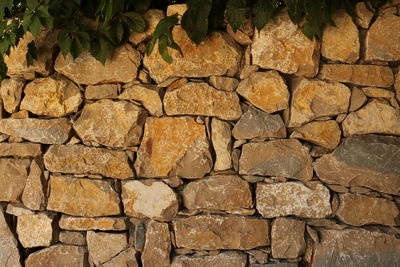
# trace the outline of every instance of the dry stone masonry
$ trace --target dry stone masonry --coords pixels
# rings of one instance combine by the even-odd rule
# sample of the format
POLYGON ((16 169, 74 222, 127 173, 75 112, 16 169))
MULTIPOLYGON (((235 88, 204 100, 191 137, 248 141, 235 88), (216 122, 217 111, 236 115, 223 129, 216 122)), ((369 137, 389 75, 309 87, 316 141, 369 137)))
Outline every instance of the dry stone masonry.
POLYGON ((122 46, 102 65, 86 52, 76 59, 57 54, 55 34, 42 31, 35 40, 39 55, 34 65, 28 67, 25 58, 28 43, 34 39, 29 33, 6 58, 8 77, 0 84, 0 266, 9 267, 129 267, 295 267, 400 266, 400 1, 394 1, 374 13, 361 2, 356 6, 357 17, 353 18, 343 11, 338 11, 333 18, 336 25, 326 27, 320 40, 308 40, 283 11, 259 32, 247 20, 236 34, 231 28, 213 33, 197 46, 191 42, 180 25, 173 30, 174 39, 182 49, 183 56, 174 50, 169 50, 174 62, 170 65, 162 59, 156 48, 151 55, 145 55, 144 48, 159 20, 168 15, 185 12, 185 5, 171 5, 166 14, 159 10, 150 10, 145 14, 149 28, 143 33, 132 33, 129 44, 122 46))

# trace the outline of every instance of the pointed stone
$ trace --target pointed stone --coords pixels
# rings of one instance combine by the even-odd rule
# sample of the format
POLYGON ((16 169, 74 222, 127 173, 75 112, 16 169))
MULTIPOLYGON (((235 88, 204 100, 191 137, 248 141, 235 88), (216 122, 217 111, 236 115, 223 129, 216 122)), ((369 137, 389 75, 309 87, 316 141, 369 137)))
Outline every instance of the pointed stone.
POLYGON ((101 267, 139 267, 138 263, 136 259, 136 252, 133 248, 129 248, 121 252, 116 256, 110 260, 101 265, 101 267))
POLYGON ((6 79, 2 80, 0 90, 0 94, 3 104, 5 110, 9 113, 14 113, 17 111, 21 101, 21 97, 23 88, 25 84, 24 80, 20 78, 13 78, 9 79, 6 79))
POLYGON ((44 247, 50 246, 53 238, 53 227, 52 229, 53 216, 42 213, 37 214, 29 215, 22 215, 18 217, 17 226, 17 230, 18 238, 24 248, 44 247))
POLYGON ((273 221, 271 231, 271 242, 272 256, 275 258, 296 258, 303 255, 306 248, 306 244, 304 235, 306 222, 290 218, 278 218, 273 221))
POLYGON ((45 178, 44 176, 42 167, 34 160, 30 163, 29 173, 26 182, 24 190, 22 196, 22 201, 24 205, 28 208, 32 210, 45 210, 46 206, 45 182, 45 178))
POLYGON ((103 84, 99 85, 90 85, 86 87, 85 92, 85 99, 97 100, 102 99, 114 99, 118 97, 118 94, 121 86, 118 84, 103 84))
POLYGON ((87 242, 89 254, 89 260, 97 266, 104 263, 108 261, 122 251, 128 248, 127 237, 126 233, 111 233, 99 232, 87 231, 87 242))
POLYGON ((231 127, 228 123, 215 118, 213 118, 211 124, 211 137, 213 146, 216 154, 216 158, 214 166, 214 170, 218 171, 219 170, 226 170, 232 168, 232 161, 231 157, 232 149, 232 144, 231 127))
POLYGON ((167 223, 162 223, 154 221, 150 221, 147 226, 146 233, 146 239, 144 249, 141 256, 141 260, 144 267, 163 266, 170 266, 170 260, 171 244, 169 228, 167 223))
POLYGON ((365 104, 368 99, 365 95, 362 90, 356 87, 354 87, 353 86, 351 95, 349 111, 352 112, 357 110, 365 104))
POLYGON ((30 157, 32 158, 40 156, 42 153, 40 144, 36 144, 25 142, 23 143, 0 143, 0 156, 3 157, 12 157, 23 158, 30 157))
POLYGON ((0 158, 0 201, 11 202, 20 202, 21 198, 28 176, 28 169, 30 165, 31 161, 26 159, 0 158))
POLYGON ((62 229, 77 231, 99 230, 104 231, 123 231, 129 229, 126 222, 126 218, 116 217, 99 217, 95 218, 81 217, 77 217, 62 215, 59 221, 59 227, 62 229))
POLYGON ((365 29, 368 29, 370 23, 374 15, 374 13, 370 10, 368 8, 365 2, 360 2, 356 4, 356 12, 357 16, 355 19, 356 23, 361 27, 365 29))
POLYGON ((1 250, 0 257, 0 265, 6 267, 21 267, 19 250, 18 249, 18 243, 10 229, 5 219, 4 214, 2 209, 0 207, 0 252, 1 250))
POLYGON ((134 85, 127 88, 118 96, 119 99, 132 100, 138 101, 143 104, 143 105, 149 112, 153 116, 159 116, 163 115, 163 106, 157 86, 153 85, 138 84, 140 85, 134 85))
POLYGON ((235 251, 226 251, 228 252, 223 252, 217 255, 201 256, 175 256, 172 261, 171 267, 183 267, 187 266, 194 267, 211 267, 215 266, 222 267, 245 267, 247 263, 247 258, 246 254, 235 251))
POLYGON ((79 246, 66 245, 58 244, 38 251, 33 253, 29 255, 25 262, 25 267, 47 267, 51 266, 64 267, 84 267, 88 266, 87 259, 87 250, 85 247, 79 246))

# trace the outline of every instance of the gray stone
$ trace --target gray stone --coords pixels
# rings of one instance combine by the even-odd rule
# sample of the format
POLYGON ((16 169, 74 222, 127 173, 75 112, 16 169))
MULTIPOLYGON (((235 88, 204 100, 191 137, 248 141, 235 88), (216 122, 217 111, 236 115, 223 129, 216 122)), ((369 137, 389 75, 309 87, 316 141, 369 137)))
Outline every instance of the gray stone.
POLYGON ((3 211, 0 206, 0 265, 4 267, 21 267, 20 260, 20 256, 18 248, 18 243, 10 229, 5 219, 3 211))

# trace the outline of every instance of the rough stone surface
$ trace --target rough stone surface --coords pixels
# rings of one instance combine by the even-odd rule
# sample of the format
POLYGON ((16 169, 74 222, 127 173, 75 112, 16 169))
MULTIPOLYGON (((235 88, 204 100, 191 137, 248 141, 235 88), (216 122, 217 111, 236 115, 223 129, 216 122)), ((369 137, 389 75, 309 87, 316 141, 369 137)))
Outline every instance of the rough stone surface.
POLYGON ((13 78, 9 79, 6 79, 2 80, 0 90, 0 94, 3 104, 4 109, 9 113, 13 113, 17 111, 21 101, 21 97, 23 88, 25 84, 25 80, 18 78, 13 78))
POLYGON ((262 68, 267 69, 275 69, 281 72, 291 74, 295 74, 300 76, 311 77, 315 76, 317 72, 319 63, 319 44, 315 39, 311 41, 302 33, 300 28, 292 22, 286 12, 282 12, 275 17, 258 33, 254 34, 253 42, 251 52, 253 64, 258 65, 262 68))
POLYGON ((71 231, 61 231, 59 235, 59 241, 65 244, 71 245, 84 246, 87 244, 86 241, 86 234, 85 232, 71 231))
POLYGON ((330 120, 326 121, 317 121, 308 123, 296 129, 289 137, 294 138, 302 139, 321 146, 325 147, 329 149, 334 149, 339 145, 341 137, 341 131, 338 123, 334 120, 330 120))
POLYGON ((179 206, 177 197, 173 190, 167 185, 164 182, 155 180, 143 180, 141 181, 129 181, 123 182, 122 189, 122 201, 124 205, 124 211, 128 216, 144 218, 148 217, 149 218, 162 221, 170 221, 174 218, 178 211, 179 206))
POLYGON ((234 92, 227 92, 215 89, 206 83, 197 83, 191 82, 175 89, 168 89, 164 97, 164 106, 165 112, 169 115, 196 115, 211 116, 226 120, 236 120, 243 114, 239 102, 239 96, 234 92))
POLYGON ((356 12, 357 16, 355 19, 356 23, 361 27, 365 29, 367 29, 374 15, 374 13, 369 10, 364 2, 360 2, 356 4, 356 12))
POLYGON ((0 156, 3 157, 15 157, 20 158, 33 157, 37 157, 41 155, 41 148, 40 144, 35 144, 25 142, 27 143, 0 143, 0 156))
POLYGON ((63 245, 59 244, 40 250, 29 255, 25 263, 25 267, 73 267, 87 267, 87 250, 85 247, 68 245, 63 245))
POLYGON ((122 251, 128 248, 127 235, 124 233, 110 233, 87 231, 87 242, 89 254, 89 261, 90 261, 97 265, 104 263, 109 260, 122 251))
POLYGON ((99 85, 90 85, 86 87, 85 92, 85 99, 91 99, 95 100, 102 99, 113 99, 118 97, 119 89, 120 91, 120 86, 117 84, 103 84, 99 85))
POLYGON ((147 226, 146 233, 146 239, 144 249, 141 256, 143 267, 148 267, 159 266, 161 267, 166 266, 170 266, 170 260, 171 244, 169 228, 167 223, 162 223, 154 221, 150 221, 147 226))
POLYGON ((136 259, 136 251, 132 248, 128 248, 110 260, 101 265, 101 267, 139 267, 139 266, 136 259))
POLYGON ((228 123, 215 118, 213 118, 211 124, 211 137, 212 143, 216 156, 214 167, 215 171, 231 169, 232 167, 232 161, 231 157, 232 149, 232 144, 231 127, 228 123))
POLYGON ((400 169, 398 163, 400 160, 400 138, 395 137, 367 135, 348 137, 333 153, 324 155, 314 163, 314 168, 319 178, 324 182, 328 184, 339 184, 345 186, 364 186, 382 192, 400 195, 400 169))
POLYGON ((140 143, 140 139, 143 133, 143 126, 148 113, 145 110, 127 101, 119 101, 115 102, 111 100, 105 99, 89 104, 85 105, 79 118, 73 125, 75 131, 80 136, 82 140, 88 142, 93 141, 106 146, 113 147, 124 147, 136 145, 140 143))
POLYGON ((22 215, 18 217, 17 230, 18 238, 24 248, 40 247, 42 246, 46 247, 50 245, 52 241, 53 231, 52 225, 53 217, 42 213, 38 214, 28 215, 22 215))
POLYGON ((399 100, 400 102, 400 68, 396 75, 396 81, 394 87, 395 85, 396 96, 397 100, 399 100))
POLYGON ((348 266, 352 267, 361 266, 396 266, 400 261, 400 240, 391 235, 376 232, 372 232, 362 229, 347 229, 343 230, 322 230, 319 232, 320 238, 320 243, 317 244, 312 258, 313 266, 319 267, 332 266, 348 266))
POLYGON ((344 136, 358 135, 361 134, 376 133, 385 134, 400 135, 400 110, 393 107, 383 100, 377 100, 372 101, 357 111, 350 113, 342 123, 343 131, 344 136))
POLYGON ((28 177, 28 169, 30 165, 30 160, 25 159, 0 158, 0 201, 15 202, 20 202, 23 191, 26 181, 28 177))
POLYGON ((313 172, 312 167, 312 160, 309 154, 309 149, 302 145, 298 140, 292 139, 288 139, 284 140, 277 140, 265 142, 250 143, 243 145, 242 153, 240 159, 240 169, 239 173, 243 175, 281 176, 295 179, 305 181, 311 180, 313 172), (268 150, 268 154, 264 152, 268 150))
POLYGON ((180 218, 173 221, 173 225, 177 247, 201 250, 230 249, 243 250, 248 250, 256 247, 265 246, 270 244, 269 233, 269 221, 261 219, 238 216, 201 215, 184 218, 180 218))
POLYGON ((182 57, 178 51, 170 49, 169 52, 173 60, 174 64, 169 64, 162 59, 157 49, 154 49, 150 56, 145 56, 143 61, 144 65, 149 71, 150 76, 158 83, 166 80, 172 77, 207 77, 213 75, 222 75, 233 76, 238 70, 240 59, 242 53, 239 46, 235 44, 231 37, 226 33, 220 32, 214 32, 198 45, 191 41, 184 30, 179 25, 173 28, 173 39, 180 47, 184 56, 182 57))
POLYGON ((186 178, 201 178, 212 169, 212 160, 209 148, 209 143, 206 136, 205 126, 196 123, 194 119, 189 117, 165 117, 163 118, 148 118, 146 121, 145 130, 141 145, 138 151, 135 167, 137 175, 141 177, 164 177, 177 175, 186 178))
POLYGON ((146 22, 146 29, 145 31, 141 33, 135 32, 131 32, 130 36, 129 37, 129 41, 135 45, 136 45, 150 37, 153 33, 159 21, 165 17, 165 15, 164 11, 156 9, 149 9, 143 16, 146 22))
POLYGON ((77 217, 62 215, 59 221, 59 227, 62 229, 77 231, 97 230, 106 231, 122 231, 127 230, 128 227, 125 218, 115 217, 101 217, 97 218, 77 217))
POLYGON ((217 76, 211 76, 209 79, 210 84, 217 89, 225 91, 234 91, 239 83, 239 82, 237 79, 229 77, 217 76))
POLYGON ((44 156, 44 162, 47 169, 52 172, 71 173, 75 173, 82 174, 80 173, 99 174, 108 177, 120 179, 130 178, 134 176, 133 172, 128 161, 128 156, 123 151, 111 150, 100 148, 87 147, 82 145, 65 145, 63 146, 51 146, 44 156))
POLYGON ((5 219, 4 214, 2 208, 0 208, 0 252, 1 250, 0 257, 0 265, 6 267, 21 267, 20 260, 20 256, 19 251, 17 246, 18 244, 5 219))
POLYGON ((281 183, 268 184, 264 183, 257 183, 256 196, 256 207, 258 211, 263 217, 270 218, 282 216, 293 215, 305 218, 324 218, 331 214, 332 211, 330 201, 330 196, 329 189, 318 182, 309 182, 305 185, 298 182, 285 182, 281 183))
POLYGON ((183 205, 190 210, 202 209, 211 210, 235 210, 243 208, 252 208, 253 204, 249 183, 237 176, 231 175, 219 175, 217 176, 212 176, 194 181, 187 184, 182 191, 183 205))
POLYGON ((171 267, 183 267, 187 266, 194 267, 211 267, 215 266, 222 267, 245 267, 247 262, 247 258, 245 254, 239 252, 233 251, 227 251, 229 252, 224 252, 217 255, 213 255, 196 257, 185 256, 183 255, 174 257, 171 264, 171 267))
POLYGON ((140 54, 129 45, 123 45, 115 50, 112 58, 107 59, 104 65, 93 57, 90 54, 87 50, 83 51, 81 55, 76 59, 74 61, 70 54, 65 57, 60 53, 55 62, 55 70, 66 76, 76 83, 79 84, 86 84, 90 85, 92 84, 115 83, 126 83, 130 82, 136 78, 141 59, 140 54))
POLYGON ((385 89, 373 87, 364 87, 361 89, 367 97, 376 98, 383 98, 390 99, 395 98, 395 92, 385 89))
POLYGON ((247 78, 241 81, 238 86, 236 91, 255 106, 269 113, 271 113, 288 108, 289 96, 289 92, 286 83, 277 71, 268 71, 266 72, 256 72, 252 74, 247 78))
POLYGON ((159 116, 163 115, 163 106, 157 86, 151 85, 140 84, 138 85, 134 85, 125 89, 119 96, 119 99, 132 100, 138 101, 143 104, 143 105, 149 112, 153 116, 159 116))
POLYGON ((352 112, 357 110, 364 105, 367 100, 368 100, 363 91, 358 88, 354 87, 353 86, 351 95, 349 111, 352 112))
POLYGON ((34 118, 18 119, 14 119, 10 118, 0 120, 0 132, 14 137, 21 138, 28 140, 32 142, 47 144, 60 144, 64 143, 68 140, 71 129, 71 125, 69 119, 65 118, 53 119, 40 119, 34 118))
POLYGON ((316 118, 320 117, 336 115, 347 112, 349 105, 351 93, 349 88, 341 83, 333 82, 328 82, 315 79, 313 80, 302 78, 300 79, 296 79, 292 84, 292 89, 293 91, 291 101, 290 117, 288 127, 298 127, 316 118))
POLYGON ((21 203, 8 203, 6 209, 6 213, 14 216, 29 215, 35 214, 35 212, 27 208, 21 203))
POLYGON ((289 218, 278 218, 273 221, 271 231, 271 242, 272 256, 275 258, 295 258, 300 256, 304 253, 306 248, 306 244, 304 236, 305 226, 305 222, 289 218))
POLYGON ((60 212, 71 215, 80 216, 94 217, 120 214, 120 200, 118 195, 111 186, 111 182, 107 181, 76 178, 69 176, 56 176, 54 175, 50 177, 50 196, 49 194, 47 209, 60 212))
POLYGON ((393 73, 391 69, 387 66, 365 65, 339 64, 323 64, 319 73, 320 78, 334 81, 350 83, 358 85, 366 86, 389 87, 393 85, 394 81, 393 73))
POLYGON ((43 174, 43 170, 36 160, 32 160, 29 170, 29 174, 27 178, 22 196, 22 201, 24 205, 28 208, 32 210, 45 210, 46 206, 45 179, 43 174))

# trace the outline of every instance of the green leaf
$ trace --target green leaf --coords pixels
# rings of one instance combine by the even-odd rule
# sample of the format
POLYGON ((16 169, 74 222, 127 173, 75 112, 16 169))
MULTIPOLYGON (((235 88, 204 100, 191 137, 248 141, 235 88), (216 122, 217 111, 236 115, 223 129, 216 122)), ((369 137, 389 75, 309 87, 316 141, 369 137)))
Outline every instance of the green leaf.
POLYGON ((3 79, 6 77, 7 73, 7 66, 4 61, 4 55, 0 55, 0 78, 3 79))
POLYGON ((27 6, 29 9, 33 11, 34 10, 35 10, 38 4, 37 0, 26 0, 27 6))
POLYGON ((37 36, 39 34, 41 26, 41 23, 37 15, 33 15, 32 18, 31 22, 29 26, 29 29, 31 33, 35 36, 37 36))
POLYGON ((213 0, 212 5, 212 7, 210 13, 208 17, 209 23, 209 28, 213 29, 217 29, 221 25, 223 25, 225 17, 225 11, 227 3, 227 0, 213 0))
POLYGON ((133 3, 135 10, 136 10, 141 13, 142 13, 148 10, 150 6, 151 2, 151 0, 141 0, 137 1, 137 0, 136 1, 134 0, 133 3))
POLYGON ((0 3, 0 17, 4 17, 3 16, 5 12, 5 8, 7 8, 11 13, 13 6, 13 0, 1 0, 0 3))
POLYGON ((98 60, 104 65, 107 59, 109 51, 110 46, 109 42, 105 39, 104 38, 100 38, 92 42, 92 43, 90 51, 92 56, 96 58, 98 60))
POLYGON ((230 24, 234 32, 236 32, 241 26, 242 25, 245 18, 247 6, 246 4, 246 0, 229 0, 226 7, 226 15, 228 23, 230 24))
POLYGON ((33 65, 33 60, 36 60, 37 58, 37 51, 34 40, 33 42, 32 40, 28 45, 28 50, 26 56, 26 61, 27 59, 28 66, 33 65))
POLYGON ((288 13, 290 18, 293 23, 298 24, 302 21, 305 15, 304 4, 304 0, 286 0, 285 3, 287 7, 288 13))
POLYGON ((77 37, 72 40, 70 52, 73 58, 76 59, 81 53, 83 49, 82 45, 77 37))
POLYGON ((253 7, 253 20, 254 24, 258 30, 261 30, 273 16, 279 9, 279 7, 275 4, 274 6, 273 3, 269 0, 257 0, 257 1, 253 7))
POLYGON ((135 12, 130 12, 128 13, 124 13, 125 20, 127 25, 132 31, 137 32, 144 32, 146 27, 146 23, 143 17, 135 12))
POLYGON ((173 27, 177 24, 179 20, 178 18, 178 14, 173 14, 175 15, 168 16, 160 20, 155 29, 151 40, 147 43, 146 47, 146 51, 147 55, 150 55, 152 51, 157 40, 161 38, 162 36, 167 35, 171 36, 171 40, 172 38, 172 31, 173 27))
POLYGON ((11 45, 8 39, 7 39, 3 37, 4 38, 0 40, 0 54, 9 54, 7 53, 9 50, 11 45))
POLYGON ((188 8, 182 17, 181 23, 183 28, 186 32, 191 40, 197 44, 198 44, 204 39, 208 32, 209 26, 208 21, 208 17, 210 13, 212 6, 212 0, 188 0, 187 3, 188 8))
POLYGON ((70 52, 71 48, 72 40, 69 36, 69 32, 65 30, 60 30, 59 34, 58 35, 58 43, 61 51, 64 56, 64 57, 70 52))
POLYGON ((90 48, 90 37, 88 33, 83 31, 79 31, 81 32, 76 33, 76 38, 78 38, 83 48, 88 49, 90 48))
POLYGON ((168 50, 168 40, 167 36, 163 35, 159 40, 158 46, 159 50, 159 52, 161 56, 164 60, 170 64, 171 64, 173 60, 171 56, 169 55, 168 50))
POLYGON ((312 23, 308 21, 303 25, 302 30, 303 33, 308 39, 313 40, 314 36, 318 36, 318 33, 320 30, 318 26, 319 25, 313 24, 312 23))
POLYGON ((24 14, 23 21, 23 27, 24 31, 27 31, 28 30, 31 23, 32 18, 33 14, 31 11, 27 10, 26 10, 24 14))

